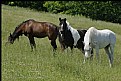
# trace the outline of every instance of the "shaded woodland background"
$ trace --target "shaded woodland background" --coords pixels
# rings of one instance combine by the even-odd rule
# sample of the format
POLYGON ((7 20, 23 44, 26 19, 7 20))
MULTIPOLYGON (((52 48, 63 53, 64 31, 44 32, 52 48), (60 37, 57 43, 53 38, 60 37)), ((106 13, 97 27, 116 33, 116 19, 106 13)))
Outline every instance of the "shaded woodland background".
POLYGON ((25 7, 27 8, 34 9, 38 11, 42 11, 49 12, 57 14, 58 13, 64 14, 75 15, 82 15, 88 18, 91 18, 93 20, 100 20, 114 23, 118 23, 121 24, 121 1, 2 1, 2 4, 13 6, 25 7))

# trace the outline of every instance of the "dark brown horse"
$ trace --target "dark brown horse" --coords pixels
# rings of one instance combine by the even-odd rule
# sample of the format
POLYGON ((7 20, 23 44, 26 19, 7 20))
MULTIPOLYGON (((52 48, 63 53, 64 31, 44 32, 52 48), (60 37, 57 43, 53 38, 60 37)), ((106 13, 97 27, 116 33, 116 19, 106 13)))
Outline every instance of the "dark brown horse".
POLYGON ((56 50, 57 47, 56 42, 57 37, 58 33, 58 26, 55 25, 55 24, 48 22, 39 22, 32 19, 28 19, 30 20, 27 20, 23 22, 17 27, 15 29, 12 35, 10 32, 10 36, 8 38, 8 42, 12 44, 13 44, 16 38, 20 38, 18 37, 23 35, 21 34, 23 34, 28 37, 28 38, 30 42, 31 49, 33 50, 33 47, 36 48, 36 46, 35 42, 34 37, 41 38, 48 37, 49 39, 50 41, 51 39, 51 44, 53 48, 53 50, 56 50))

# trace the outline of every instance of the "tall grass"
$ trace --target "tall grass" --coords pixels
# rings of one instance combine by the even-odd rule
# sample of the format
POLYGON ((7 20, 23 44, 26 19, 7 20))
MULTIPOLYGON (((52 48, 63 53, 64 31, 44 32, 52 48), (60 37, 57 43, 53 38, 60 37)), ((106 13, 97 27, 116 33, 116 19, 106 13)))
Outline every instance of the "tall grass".
POLYGON ((121 81, 121 31, 121 25, 108 22, 100 21, 93 21, 84 17, 77 16, 73 16, 61 14, 54 14, 43 12, 39 12, 32 10, 23 8, 6 6, 7 5, 2 5, 2 50, 2 63, 1 61, 2 67, 2 81, 121 81), (51 22, 57 25, 59 24, 59 20, 58 19, 59 17, 63 18, 67 18, 72 27, 80 29, 87 29, 91 26, 94 26, 99 29, 106 29, 104 28, 110 29, 116 33, 116 37, 117 39, 115 47, 114 56, 114 60, 113 67, 109 68, 108 58, 103 49, 100 50, 100 58, 101 62, 99 63, 98 64, 95 55, 95 51, 94 53, 94 57, 93 61, 87 61, 84 65, 83 62, 83 55, 78 49, 74 49, 72 54, 70 50, 70 49, 64 51, 66 52, 61 52, 60 45, 57 39, 57 43, 58 47, 56 54, 55 52, 55 58, 53 55, 52 48, 48 39, 49 38, 40 38, 42 39, 35 38, 36 43, 37 47, 37 51, 35 51, 31 52, 31 49, 29 43, 28 38, 24 36, 21 36, 19 41, 15 40, 14 44, 5 46, 5 42, 7 41, 7 37, 9 36, 10 32, 13 32, 16 26, 17 26, 22 22, 28 19, 34 19, 40 21, 46 21, 51 22))

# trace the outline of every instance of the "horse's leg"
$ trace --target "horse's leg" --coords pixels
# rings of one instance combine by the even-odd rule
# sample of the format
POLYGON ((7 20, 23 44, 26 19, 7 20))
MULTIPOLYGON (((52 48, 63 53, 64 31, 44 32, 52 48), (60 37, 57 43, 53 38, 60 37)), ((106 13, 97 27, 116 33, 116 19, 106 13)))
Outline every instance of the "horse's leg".
POLYGON ((71 52, 72 54, 73 52, 73 46, 70 46, 71 52))
POLYGON ((77 43, 77 48, 83 53, 84 57, 83 63, 85 63, 87 59, 85 56, 84 45, 82 41, 81 42, 80 41, 78 45, 77 43))
POLYGON ((81 46, 81 50, 83 54, 85 53, 84 50, 84 46, 83 41, 80 46, 81 46))
POLYGON ((51 40, 51 44, 53 48, 53 50, 54 52, 57 48, 56 41, 55 40, 51 40))
POLYGON ((62 53, 66 48, 65 43, 63 42, 60 34, 59 33, 58 39, 61 46, 62 53))
POLYGON ((97 47, 95 48, 96 52, 96 57, 98 61, 98 64, 100 59, 99 58, 99 47, 97 47))
POLYGON ((65 44, 61 43, 60 42, 61 47, 61 49, 63 52, 66 48, 65 44))
POLYGON ((110 67, 112 66, 111 54, 110 54, 109 50, 109 46, 107 46, 105 47, 105 51, 107 54, 109 59, 110 67))
POLYGON ((82 41, 83 40, 81 40, 77 42, 77 46, 76 47, 84 54, 85 53, 84 50, 84 45, 82 41))
POLYGON ((111 53, 110 52, 111 56, 110 67, 112 67, 113 60, 114 58, 113 59, 114 53, 114 46, 112 45, 110 45, 110 49, 111 53))
POLYGON ((29 38, 30 44, 32 50, 30 51, 33 51, 33 45, 36 50, 36 45, 34 39, 35 38, 31 36, 27 37, 29 38))
POLYGON ((84 54, 84 59, 83 63, 85 63, 87 58, 86 58, 84 54))
POLYGON ((90 59, 91 61, 93 58, 93 49, 92 47, 90 59))
POLYGON ((68 47, 70 47, 66 45, 65 48, 64 52, 67 53, 68 53, 68 47))
POLYGON ((85 56, 85 51, 81 49, 84 49, 82 48, 78 48, 83 54, 84 55, 84 59, 83 63, 85 63, 87 58, 85 56))

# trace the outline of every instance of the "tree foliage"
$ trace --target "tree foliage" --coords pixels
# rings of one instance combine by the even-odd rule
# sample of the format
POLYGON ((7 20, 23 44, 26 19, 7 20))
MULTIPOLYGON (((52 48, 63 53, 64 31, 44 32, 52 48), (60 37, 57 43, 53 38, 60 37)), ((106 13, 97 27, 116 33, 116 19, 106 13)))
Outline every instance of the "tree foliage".
POLYGON ((32 9, 35 9, 39 11, 45 11, 55 13, 69 14, 72 15, 82 15, 92 19, 97 20, 109 21, 115 23, 120 23, 121 25, 121 2, 119 1, 4 1, 1 3, 6 4, 12 6, 28 7, 32 9))

